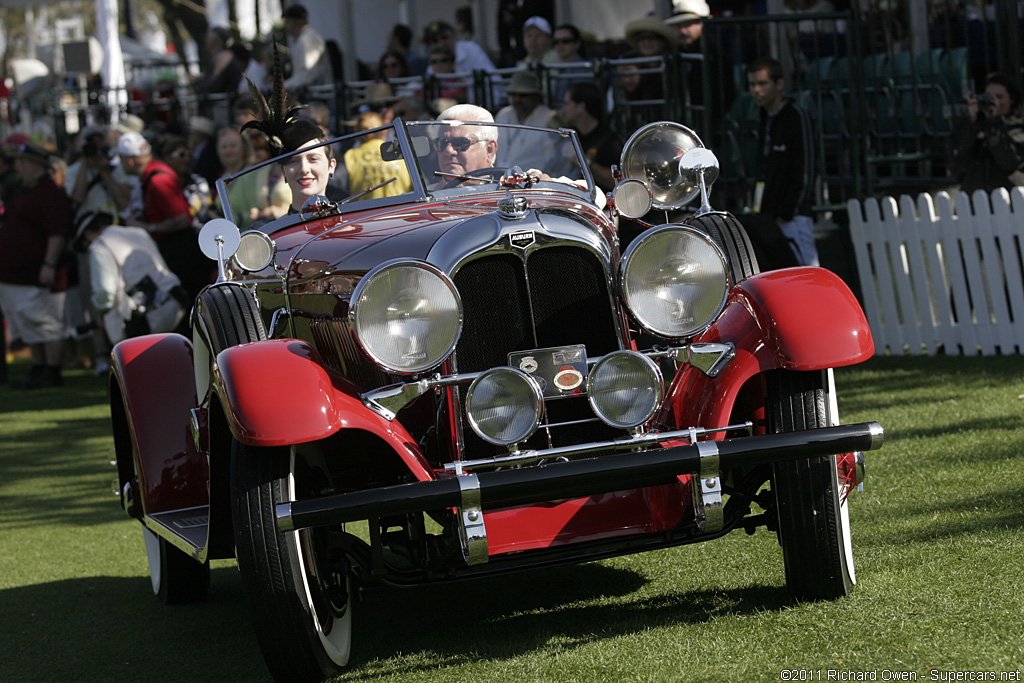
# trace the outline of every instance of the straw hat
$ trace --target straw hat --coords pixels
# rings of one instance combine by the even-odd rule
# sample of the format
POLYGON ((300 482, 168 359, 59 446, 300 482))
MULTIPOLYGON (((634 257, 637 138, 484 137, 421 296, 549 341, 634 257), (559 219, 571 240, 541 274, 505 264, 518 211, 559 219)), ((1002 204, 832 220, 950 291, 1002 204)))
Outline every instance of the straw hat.
POLYGON ((628 23, 625 30, 625 38, 632 46, 637 47, 639 36, 649 32, 657 35, 665 40, 670 51, 676 49, 678 45, 678 32, 673 28, 667 25, 660 17, 649 15, 628 23))
POLYGON ((506 88, 506 92, 510 94, 538 95, 542 94, 539 78, 534 72, 524 70, 515 72, 511 78, 509 84, 506 88))

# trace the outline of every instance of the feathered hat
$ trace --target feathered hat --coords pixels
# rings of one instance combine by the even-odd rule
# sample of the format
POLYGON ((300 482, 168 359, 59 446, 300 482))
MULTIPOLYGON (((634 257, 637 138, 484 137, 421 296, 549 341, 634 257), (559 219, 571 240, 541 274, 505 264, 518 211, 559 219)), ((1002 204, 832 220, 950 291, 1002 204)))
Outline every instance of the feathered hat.
POLYGON ((276 40, 272 44, 273 50, 272 83, 269 103, 257 86, 245 75, 250 93, 255 101, 260 118, 249 121, 242 125, 240 132, 252 128, 260 131, 266 135, 273 156, 294 151, 309 141, 322 137, 324 133, 318 125, 305 119, 300 119, 295 115, 303 108, 301 105, 288 107, 287 94, 284 87, 284 76, 276 40))

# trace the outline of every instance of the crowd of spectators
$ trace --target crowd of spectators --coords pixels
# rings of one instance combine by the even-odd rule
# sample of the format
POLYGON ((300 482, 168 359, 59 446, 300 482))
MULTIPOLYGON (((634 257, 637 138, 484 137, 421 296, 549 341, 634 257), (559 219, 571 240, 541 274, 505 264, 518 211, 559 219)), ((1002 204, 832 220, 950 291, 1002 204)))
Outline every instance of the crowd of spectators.
MULTIPOLYGON (((193 85, 199 101, 198 115, 185 119, 177 105, 123 115, 117 126, 87 125, 65 150, 46 148, 18 133, 0 145, 0 308, 15 347, 27 347, 32 362, 28 375, 10 383, 23 388, 59 387, 65 363, 92 365, 103 375, 112 341, 147 330, 178 329, 191 300, 214 276, 212 265, 199 251, 195 232, 218 212, 217 181, 276 154, 264 133, 241 126, 259 116, 248 85, 268 89, 275 49, 237 44, 225 28, 212 27, 207 36, 208 62, 193 85), (67 343, 91 339, 92 357, 66 351, 67 343), (206 105, 217 94, 233 103, 229 113, 206 105)), ((479 120, 576 130, 596 184, 607 192, 614 182, 611 171, 633 126, 655 120, 641 106, 630 109, 629 130, 617 130, 608 113, 619 101, 642 103, 674 98, 650 60, 681 54, 688 106, 709 107, 716 122, 724 115, 718 106, 734 97, 730 78, 714 101, 705 102, 704 77, 723 68, 720 48, 702 33, 709 10, 706 0, 673 0, 674 14, 667 19, 648 14, 624 27, 623 65, 614 76, 599 80, 588 66, 588 37, 572 24, 557 24, 549 13, 524 14, 527 3, 502 3, 502 52, 490 56, 472 37, 472 19, 461 14, 454 25, 440 19, 427 24, 419 41, 405 24, 393 25, 362 95, 337 112, 336 104, 310 100, 301 114, 302 144, 355 130, 372 130, 395 119, 424 120, 460 111, 479 120), (472 106, 477 95, 464 75, 496 72, 495 64, 518 69, 488 86, 500 95, 492 112, 472 106), (541 79, 547 66, 556 67, 560 76, 549 83, 541 79), (435 91, 424 88, 431 78, 440 85, 435 91)), ((810 213, 816 179, 812 156, 813 122, 787 94, 780 63, 763 57, 747 67, 748 90, 761 111, 755 204, 745 222, 765 267, 817 263, 810 213)), ((349 192, 368 190, 376 197, 408 191, 408 176, 377 188, 385 175, 378 166, 382 138, 336 154, 329 147, 299 155, 288 166, 269 165, 225 187, 232 218, 242 229, 296 210, 309 193, 297 179, 312 174, 328 197, 343 183, 349 192)), ((991 75, 982 98, 969 95, 970 128, 964 131, 953 165, 965 190, 1024 184, 1024 118, 1020 88, 1008 76, 991 75)), ((295 95, 336 79, 328 43, 310 23, 305 7, 292 3, 284 10, 286 91, 295 95)), ((513 133, 501 149, 483 146, 487 165, 538 167, 542 163, 527 156, 504 158, 516 146, 513 133)), ((159 79, 155 96, 174 102, 174 80, 159 79)), ((0 383, 7 382, 7 349, 0 356, 0 383)), ((448 145, 437 157, 457 160, 455 147, 448 145)))

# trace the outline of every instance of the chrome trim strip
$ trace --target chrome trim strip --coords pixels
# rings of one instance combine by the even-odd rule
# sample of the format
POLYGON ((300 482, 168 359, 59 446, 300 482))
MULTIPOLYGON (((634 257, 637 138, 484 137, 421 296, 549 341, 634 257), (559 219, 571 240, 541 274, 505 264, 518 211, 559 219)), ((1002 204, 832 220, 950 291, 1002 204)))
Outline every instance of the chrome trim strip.
MULTIPOLYGON (((390 421, 395 419, 398 412, 413 400, 424 394, 429 389, 472 383, 483 371, 442 376, 438 375, 432 378, 406 383, 385 386, 364 393, 359 396, 365 405, 390 421)), ((735 348, 731 342, 726 344, 714 343, 696 343, 668 349, 639 352, 651 359, 669 358, 692 365, 710 377, 716 377, 735 357, 735 348)), ((602 360, 605 356, 588 357, 588 366, 592 366, 602 360)), ((280 308, 272 319, 271 330, 275 329, 275 323, 278 312, 288 313, 280 308)), ((883 434, 877 436, 882 439, 883 434)))
MULTIPOLYGON (((451 472, 467 471, 487 467, 533 464, 545 459, 577 455, 606 450, 619 451, 627 451, 654 445, 671 440, 684 439, 691 443, 699 435, 743 429, 751 430, 754 423, 749 422, 716 428, 695 428, 659 433, 640 434, 621 439, 545 449, 514 452, 504 456, 451 463, 445 464, 445 470, 451 472)), ((717 442, 701 442, 697 445, 705 443, 715 443, 715 453, 717 465, 717 442)))

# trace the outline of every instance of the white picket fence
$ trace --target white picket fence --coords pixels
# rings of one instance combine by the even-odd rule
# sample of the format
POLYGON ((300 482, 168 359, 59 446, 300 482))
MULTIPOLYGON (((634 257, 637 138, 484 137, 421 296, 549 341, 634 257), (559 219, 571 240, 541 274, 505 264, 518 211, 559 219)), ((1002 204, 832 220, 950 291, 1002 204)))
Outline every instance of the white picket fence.
POLYGON ((1024 353, 1024 188, 1015 188, 1011 191, 977 192, 971 197, 961 191, 952 198, 944 192, 900 198, 898 207, 895 198, 852 200, 848 204, 850 227, 865 311, 875 341, 876 355, 933 355, 940 350, 947 354, 980 355, 1024 353))

